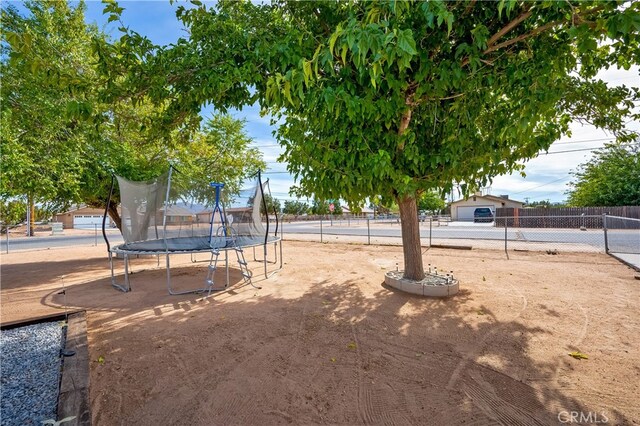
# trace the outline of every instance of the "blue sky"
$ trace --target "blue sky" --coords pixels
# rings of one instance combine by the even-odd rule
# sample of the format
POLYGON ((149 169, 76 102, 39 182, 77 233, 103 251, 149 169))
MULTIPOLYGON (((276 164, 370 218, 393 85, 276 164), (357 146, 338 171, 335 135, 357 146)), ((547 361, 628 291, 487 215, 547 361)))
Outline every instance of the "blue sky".
MULTIPOLYGON (((517 174, 496 177, 488 190, 492 195, 509 194, 512 199, 534 201, 549 200, 554 203, 566 199, 565 192, 571 179, 570 172, 576 170, 577 166, 591 158, 593 149, 603 146, 605 142, 613 140, 610 135, 591 126, 583 126, 575 122, 572 126, 572 137, 555 142, 551 147, 548 155, 542 155, 528 162, 525 169, 526 179, 517 174)), ((150 38, 155 44, 169 44, 187 35, 182 25, 175 17, 175 10, 181 2, 171 5, 168 0, 158 1, 120 1, 120 6, 125 8, 121 18, 126 26, 150 38)), ((267 175, 270 179, 273 195, 281 200, 294 199, 289 194, 289 188, 294 183, 292 177, 281 171, 286 171, 286 164, 276 162, 281 150, 272 135, 273 128, 269 125, 269 117, 261 117, 258 107, 250 107, 233 113, 234 117, 246 119, 246 131, 254 141, 254 145, 260 148, 268 165, 267 175)), ((106 24, 107 18, 102 14, 103 4, 98 1, 88 1, 86 17, 88 23, 95 23, 104 31, 114 37, 119 37, 116 23, 106 24)), ((628 71, 612 69, 600 73, 598 77, 612 84, 619 85, 637 85, 640 80, 638 67, 628 71)), ((629 127, 640 131, 640 123, 634 121, 629 127)))

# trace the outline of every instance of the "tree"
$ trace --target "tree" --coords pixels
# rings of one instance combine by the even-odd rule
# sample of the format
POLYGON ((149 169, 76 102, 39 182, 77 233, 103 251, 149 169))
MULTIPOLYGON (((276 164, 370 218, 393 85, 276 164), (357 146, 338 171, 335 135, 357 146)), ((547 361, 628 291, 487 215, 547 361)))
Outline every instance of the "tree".
MULTIPOLYGON (((208 102, 222 109, 259 101, 265 110, 283 121, 276 132, 290 171, 300 182, 294 193, 300 196, 315 194, 320 199, 342 199, 355 206, 369 196, 382 195, 386 204, 395 199, 400 209, 406 278, 418 280, 424 277, 417 214, 417 200, 423 192, 440 187, 446 193, 458 181, 464 194, 489 183, 494 176, 522 169, 524 161, 547 149, 553 141, 568 133, 571 119, 579 119, 609 130, 622 141, 634 135, 623 127, 626 119, 633 118, 633 101, 640 97, 636 88, 608 87, 604 82, 592 80, 598 70, 614 65, 626 67, 639 62, 640 2, 622 5, 612 2, 474 2, 461 2, 275 2, 270 5, 220 1, 215 7, 178 8, 178 15, 188 28, 190 37, 160 50, 138 35, 128 31, 119 44, 100 48, 103 67, 118 70, 127 56, 143 58, 123 75, 113 74, 109 83, 117 87, 116 93, 139 93, 141 89, 157 103, 172 99, 170 110, 177 118, 208 102)), ((119 10, 112 8, 107 12, 117 15, 119 10)))
POLYGON ((2 8, 2 51, 0 55, 0 67, 2 78, 0 117, 1 122, 0 141, 2 148, 3 177, 0 182, 0 194, 4 200, 26 195, 33 219, 35 202, 56 199, 72 200, 77 198, 78 187, 74 184, 83 165, 89 157, 86 151, 78 148, 83 142, 80 128, 87 128, 87 123, 72 118, 66 112, 73 108, 87 112, 82 97, 68 91, 61 91, 50 82, 54 77, 81 72, 87 73, 89 78, 93 75, 89 62, 92 55, 90 43, 95 30, 84 25, 83 5, 71 10, 66 3, 50 3, 26 2, 26 6, 32 16, 22 17, 12 5, 2 8), (31 72, 33 64, 47 59, 57 73, 48 76, 31 72), (16 44, 19 40, 29 46, 28 53, 17 52, 11 48, 11 44, 16 44))
POLYGON ((420 211, 427 211, 434 212, 439 211, 445 208, 446 204, 441 195, 436 191, 428 191, 420 195, 417 202, 417 206, 420 211))
POLYGON ((284 202, 283 213, 293 215, 301 215, 307 213, 309 206, 304 202, 297 200, 285 200, 284 202))
MULTIPOLYGON (((281 203, 279 202, 281 201, 269 194, 264 194, 264 199, 267 209, 268 212, 271 213, 275 212, 280 213, 281 211, 281 203)), ((264 209, 264 205, 262 206, 261 207, 261 212, 262 214, 266 214, 264 209)))
MULTIPOLYGON (((215 114, 200 126, 198 113, 183 118, 179 127, 162 134, 156 132, 153 123, 162 122, 168 118, 166 103, 152 105, 144 97, 131 102, 127 99, 107 99, 100 90, 99 77, 96 66, 98 55, 92 47, 106 42, 105 36, 84 22, 84 3, 72 8, 65 2, 25 2, 28 13, 25 17, 12 5, 2 8, 2 53, 0 63, 2 74, 0 139, 2 150, 2 178, 0 182, 0 197, 4 200, 27 195, 31 206, 37 203, 52 203, 63 209, 71 203, 81 203, 105 209, 113 173, 132 180, 145 180, 159 175, 167 170, 170 162, 183 171, 184 178, 199 184, 193 195, 200 201, 209 201, 213 194, 208 185, 210 181, 225 182, 227 192, 236 193, 242 180, 265 166, 259 151, 249 146, 252 141, 244 132, 244 122, 222 114, 215 114)), ((118 211, 119 195, 116 191, 108 208, 109 214, 120 229, 121 223, 118 211)))
POLYGON ((609 144, 597 151, 592 159, 585 163, 581 164, 573 175, 577 180, 570 183, 573 187, 568 193, 568 205, 581 207, 594 206, 631 206, 640 205, 640 143, 629 145, 609 144))
POLYGON ((329 202, 321 200, 314 198, 311 205, 310 210, 311 213, 315 215, 324 215, 329 214, 329 202))

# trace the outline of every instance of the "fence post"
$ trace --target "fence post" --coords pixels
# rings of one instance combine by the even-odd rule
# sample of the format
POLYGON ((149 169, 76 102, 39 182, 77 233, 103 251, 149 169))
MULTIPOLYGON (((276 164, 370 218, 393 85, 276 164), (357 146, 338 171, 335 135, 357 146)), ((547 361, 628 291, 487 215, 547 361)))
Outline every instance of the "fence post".
POLYGON ((9 228, 7 225, 6 230, 6 253, 9 254, 9 228))
POLYGON ((323 224, 322 215, 320 218, 320 230, 321 240, 321 244, 323 241, 323 224))
POLYGON ((431 247, 432 243, 432 220, 433 220, 432 216, 430 216, 429 221, 429 247, 431 247))
POLYGON ((372 244, 370 242, 370 221, 367 217, 367 229, 368 241, 368 245, 372 244))
POLYGON ((607 218, 607 214, 605 213, 603 213, 603 225, 604 237, 605 249, 605 253, 608 254, 609 252, 608 241, 607 218))
POLYGON ((508 239, 507 235, 508 227, 507 222, 507 218, 505 215, 504 220, 504 228, 505 232, 504 237, 505 235, 505 242, 504 240, 505 246, 505 253, 507 257, 507 259, 509 259, 508 250, 508 239))

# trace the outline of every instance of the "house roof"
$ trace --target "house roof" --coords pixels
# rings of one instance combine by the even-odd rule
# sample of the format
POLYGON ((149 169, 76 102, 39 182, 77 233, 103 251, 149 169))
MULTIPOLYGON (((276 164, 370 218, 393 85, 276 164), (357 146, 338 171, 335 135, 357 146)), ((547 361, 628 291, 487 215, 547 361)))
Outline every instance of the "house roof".
MULTIPOLYGON (((374 210, 368 207, 361 207, 360 212, 360 213, 365 214, 370 214, 374 213, 374 210)), ((351 213, 351 211, 348 206, 341 206, 341 207, 344 212, 351 213)))
POLYGON ((76 207, 69 210, 62 212, 54 214, 56 215, 60 215, 73 213, 77 212, 81 210, 99 210, 103 212, 104 212, 104 208, 96 207, 91 207, 84 204, 76 206, 76 207))
MULTIPOLYGON (((167 210, 166 216, 193 216, 194 214, 191 210, 185 207, 176 205, 170 205, 167 210)), ((164 207, 160 210, 164 211, 164 207)))
POLYGON ((481 198, 489 200, 496 202, 505 202, 507 201, 522 204, 524 205, 524 202, 516 200, 509 198, 506 199, 502 197, 491 195, 473 195, 468 198, 465 198, 454 201, 451 203, 452 205, 459 202, 465 201, 472 197, 481 198))

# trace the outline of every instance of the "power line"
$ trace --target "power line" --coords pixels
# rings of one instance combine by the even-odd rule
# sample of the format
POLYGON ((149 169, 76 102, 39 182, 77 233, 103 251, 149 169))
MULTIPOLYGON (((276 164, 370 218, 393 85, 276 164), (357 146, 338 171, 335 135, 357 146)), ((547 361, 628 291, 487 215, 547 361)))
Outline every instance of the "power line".
POLYGON ((276 147, 280 147, 280 145, 278 144, 273 144, 271 145, 250 145, 250 147, 255 148, 265 148, 276 147))
POLYGON ((569 144, 584 143, 589 143, 607 141, 615 141, 615 138, 598 138, 596 139, 575 140, 563 141, 559 141, 555 142, 556 144, 561 145, 569 144))
POLYGON ((519 194, 531 191, 538 188, 567 179, 571 177, 570 174, 569 176, 565 176, 561 178, 533 187, 525 190, 513 193, 513 195, 519 194))
POLYGON ((560 151, 546 152, 542 152, 538 154, 540 155, 549 155, 554 154, 569 153, 573 152, 590 151, 601 149, 602 148, 585 148, 581 149, 577 149, 560 151))

